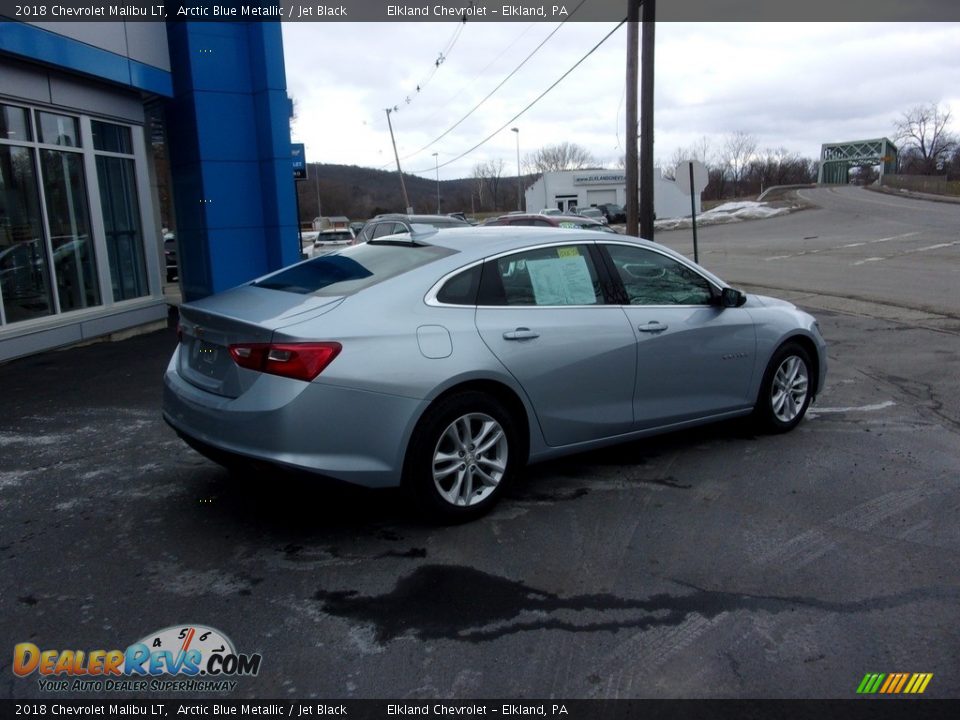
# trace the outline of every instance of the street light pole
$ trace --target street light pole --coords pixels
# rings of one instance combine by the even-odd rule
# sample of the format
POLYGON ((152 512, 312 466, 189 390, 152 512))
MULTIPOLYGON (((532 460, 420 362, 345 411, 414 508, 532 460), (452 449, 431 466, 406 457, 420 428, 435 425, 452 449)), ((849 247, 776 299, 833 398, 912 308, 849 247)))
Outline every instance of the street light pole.
POLYGON ((439 171, 438 166, 438 154, 439 153, 435 152, 431 154, 435 159, 436 178, 437 198, 437 212, 438 216, 441 213, 440 198, 439 171))
POLYGON ((510 130, 516 134, 517 162, 518 171, 517 180, 517 191, 518 195, 517 208, 518 211, 522 210, 522 203, 521 196, 522 198, 520 157, 519 148, 519 128, 514 127, 510 130))
POLYGON ((388 126, 395 157, 397 169, 404 201, 406 208, 405 212, 408 214, 413 214, 413 209, 410 204, 405 185, 396 146, 390 118, 391 108, 385 109, 388 122, 388 126))

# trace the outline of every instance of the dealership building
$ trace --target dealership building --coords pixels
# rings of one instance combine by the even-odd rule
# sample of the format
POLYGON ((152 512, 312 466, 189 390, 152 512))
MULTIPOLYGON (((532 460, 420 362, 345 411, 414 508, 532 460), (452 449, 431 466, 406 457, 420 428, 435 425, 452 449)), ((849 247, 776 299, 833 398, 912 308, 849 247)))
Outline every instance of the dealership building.
POLYGON ((58 22, 28 23, 0 20, 0 361, 167 321, 168 312, 162 227, 175 227, 182 296, 190 300, 223 290, 299 259, 286 84, 279 23, 143 22, 58 22))
MULTIPOLYGON (((556 208, 562 211, 568 211, 575 207, 588 207, 608 203, 624 206, 626 202, 626 174, 621 170, 588 169, 546 172, 525 192, 526 211, 536 213, 543 209, 556 208)), ((663 177, 658 167, 654 170, 654 210, 656 218, 669 218, 687 216, 691 214, 690 196, 683 191, 674 180, 663 177)), ((700 213, 700 197, 697 193, 695 199, 697 213, 700 213)))

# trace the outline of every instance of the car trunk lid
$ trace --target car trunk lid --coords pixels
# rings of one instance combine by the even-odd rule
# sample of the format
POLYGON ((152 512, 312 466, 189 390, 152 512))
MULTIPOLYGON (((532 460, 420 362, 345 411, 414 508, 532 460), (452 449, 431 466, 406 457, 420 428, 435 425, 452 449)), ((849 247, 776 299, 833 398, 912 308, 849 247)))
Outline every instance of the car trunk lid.
POLYGON ((205 391, 228 397, 236 397, 243 393, 256 377, 256 372, 239 367, 231 356, 229 346, 241 343, 266 343, 272 340, 274 332, 281 328, 330 311, 343 300, 342 296, 324 297, 286 292, 249 285, 245 285, 180 307, 180 335, 179 372, 184 379, 205 391))

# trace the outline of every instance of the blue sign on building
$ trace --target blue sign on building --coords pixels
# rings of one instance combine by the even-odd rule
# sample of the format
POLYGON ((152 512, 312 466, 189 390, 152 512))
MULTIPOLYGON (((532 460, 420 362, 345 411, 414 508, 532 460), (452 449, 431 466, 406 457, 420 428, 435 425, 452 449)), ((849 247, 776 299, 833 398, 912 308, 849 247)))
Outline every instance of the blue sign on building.
POLYGON ((293 167, 293 176, 295 180, 306 179, 307 175, 305 153, 305 147, 303 143, 292 143, 291 148, 293 167))

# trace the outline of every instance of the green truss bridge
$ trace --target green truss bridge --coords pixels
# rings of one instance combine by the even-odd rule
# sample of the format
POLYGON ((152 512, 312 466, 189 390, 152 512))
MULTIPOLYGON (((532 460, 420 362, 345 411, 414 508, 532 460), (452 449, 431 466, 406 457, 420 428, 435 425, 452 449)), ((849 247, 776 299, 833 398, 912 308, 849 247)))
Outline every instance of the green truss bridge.
POLYGON ((818 184, 847 184, 849 180, 849 168, 864 165, 880 166, 880 177, 897 171, 898 149, 887 137, 869 140, 860 140, 822 145, 818 180, 818 184))

